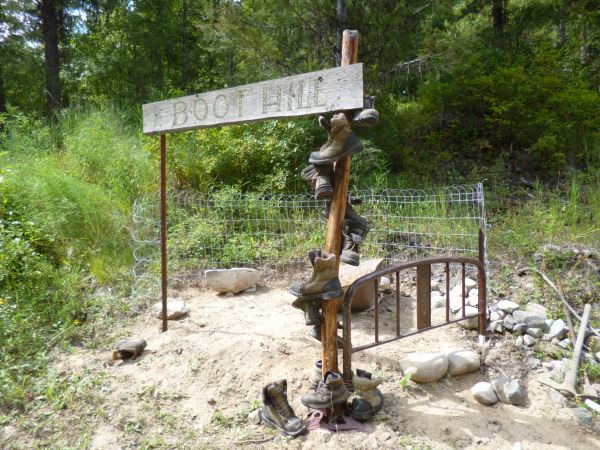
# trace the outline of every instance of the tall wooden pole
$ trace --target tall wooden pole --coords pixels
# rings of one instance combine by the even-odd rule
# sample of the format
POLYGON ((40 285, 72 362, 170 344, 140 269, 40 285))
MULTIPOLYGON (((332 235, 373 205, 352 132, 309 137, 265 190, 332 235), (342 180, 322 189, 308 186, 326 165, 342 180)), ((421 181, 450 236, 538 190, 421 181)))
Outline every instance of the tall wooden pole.
MULTIPOLYGON (((326 244, 326 253, 334 253, 337 257, 336 264, 336 272, 339 271, 342 238, 341 231, 345 213, 347 199, 351 157, 346 157, 336 163, 334 169, 334 192, 331 203, 328 221, 326 244)), ((323 318, 321 331, 322 345, 322 369, 324 375, 327 370, 338 371, 337 344, 337 310, 336 299, 323 301, 323 318)), ((358 63, 357 51, 358 47, 358 32, 354 30, 343 30, 341 67, 358 63)), ((347 114, 348 122, 351 123, 351 117, 347 114)))
POLYGON ((164 332, 168 330, 167 319, 167 230, 166 211, 167 207, 166 192, 166 135, 161 134, 160 139, 161 152, 160 165, 160 217, 161 251, 161 289, 162 311, 162 331, 164 332))

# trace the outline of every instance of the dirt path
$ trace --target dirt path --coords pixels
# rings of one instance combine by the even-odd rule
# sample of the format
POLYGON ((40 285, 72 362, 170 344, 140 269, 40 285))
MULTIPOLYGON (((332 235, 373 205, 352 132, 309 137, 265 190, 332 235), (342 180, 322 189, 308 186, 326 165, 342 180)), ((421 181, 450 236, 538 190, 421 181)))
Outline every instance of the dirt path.
MULTIPOLYGON (((372 371, 386 380, 381 387, 385 400, 384 410, 366 426, 369 433, 347 432, 338 435, 316 432, 293 440, 284 438, 263 426, 250 424, 246 416, 259 403, 261 388, 268 381, 287 377, 289 399, 297 414, 305 416, 308 410, 300 404, 300 397, 307 389, 307 371, 320 356, 320 345, 309 337, 300 312, 290 306, 292 298, 285 290, 261 288, 255 293, 229 297, 195 289, 180 292, 191 311, 188 318, 170 323, 170 332, 159 333, 159 321, 148 311, 131 321, 122 334, 146 337, 148 349, 137 361, 111 367, 105 365, 107 349, 82 349, 60 357, 57 367, 65 375, 83 374, 99 381, 90 391, 95 400, 77 408, 68 408, 58 413, 60 421, 74 425, 62 428, 62 439, 96 449, 147 448, 232 448, 241 441, 271 439, 262 443, 244 442, 247 448, 440 448, 510 449, 519 441, 524 449, 600 449, 600 439, 578 425, 567 409, 556 406, 547 389, 532 381, 533 375, 523 375, 530 402, 523 408, 499 403, 489 408, 478 404, 468 391, 474 383, 497 373, 520 374, 520 356, 507 338, 495 338, 489 350, 484 371, 427 385, 411 384, 403 390, 398 362, 408 351, 433 351, 457 347, 475 347, 476 336, 453 325, 354 355, 353 366, 372 371)), ((367 325, 370 313, 362 313, 355 318, 354 341, 368 339, 370 335, 367 325)), ((19 444, 26 447, 56 441, 52 430, 37 430, 34 438, 30 436, 19 444)), ((405 298, 402 327, 412 327, 414 303, 405 298)), ((395 320, 383 301, 383 320, 395 320)))

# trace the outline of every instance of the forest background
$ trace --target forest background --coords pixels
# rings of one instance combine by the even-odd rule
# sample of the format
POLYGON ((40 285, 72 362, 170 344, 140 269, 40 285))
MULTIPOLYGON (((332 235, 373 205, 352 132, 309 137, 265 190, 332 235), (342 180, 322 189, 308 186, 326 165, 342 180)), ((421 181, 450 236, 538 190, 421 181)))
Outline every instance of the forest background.
MULTIPOLYGON (((117 319, 132 312, 133 304, 126 299, 131 281, 131 210, 134 199, 158 189, 158 141, 141 135, 141 103, 339 66, 341 31, 348 28, 360 31, 359 60, 365 64, 365 92, 375 96, 382 123, 374 129, 358 131, 366 147, 353 166, 352 182, 355 187, 423 187, 485 180, 492 252, 510 253, 526 262, 546 242, 577 242, 599 247, 600 232, 600 10, 593 0, 406 0, 239 0, 235 1, 145 0, 0 0, 0 425, 30 407, 32 399, 56 398, 60 377, 47 372, 48 351, 56 345, 98 345, 94 317, 117 319)), ((305 192, 298 174, 309 154, 325 140, 313 117, 222 128, 179 134, 169 139, 169 188, 212 193, 225 188, 237 192, 305 192)))

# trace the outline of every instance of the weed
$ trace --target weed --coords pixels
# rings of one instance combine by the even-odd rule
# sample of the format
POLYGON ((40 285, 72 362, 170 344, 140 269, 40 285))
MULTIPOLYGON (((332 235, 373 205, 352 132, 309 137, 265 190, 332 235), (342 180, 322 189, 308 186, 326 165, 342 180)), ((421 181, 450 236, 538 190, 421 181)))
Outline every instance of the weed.
POLYGON ((410 386, 410 383, 412 375, 411 373, 405 373, 399 381, 399 383, 402 389, 407 391, 410 386))

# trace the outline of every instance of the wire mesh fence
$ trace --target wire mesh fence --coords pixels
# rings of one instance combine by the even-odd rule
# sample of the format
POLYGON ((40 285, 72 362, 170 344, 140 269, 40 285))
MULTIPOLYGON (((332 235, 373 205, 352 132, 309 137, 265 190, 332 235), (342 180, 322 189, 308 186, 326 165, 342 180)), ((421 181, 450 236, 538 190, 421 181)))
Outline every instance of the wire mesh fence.
MULTIPOLYGON (((306 253, 311 249, 324 247, 327 221, 326 214, 327 200, 316 200, 309 194, 285 195, 244 194, 228 189, 209 195, 183 192, 169 193, 168 216, 168 251, 169 279, 181 283, 198 282, 203 270, 213 268, 248 267, 282 270, 307 262, 306 253)), ((431 189, 397 189, 352 191, 350 196, 355 212, 369 220, 370 231, 360 250, 362 257, 381 257, 387 264, 420 256, 448 254, 477 257, 479 249, 479 229, 485 229, 485 203, 482 183, 470 185, 454 186, 431 189)), ((158 290, 160 273, 160 232, 158 195, 136 200, 133 209, 133 218, 134 296, 158 290)))

